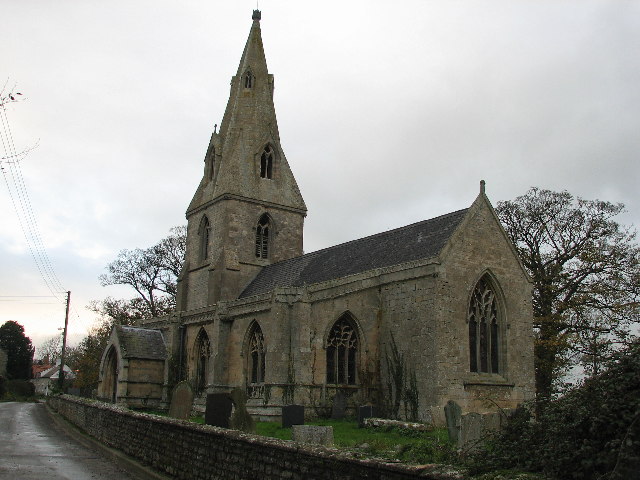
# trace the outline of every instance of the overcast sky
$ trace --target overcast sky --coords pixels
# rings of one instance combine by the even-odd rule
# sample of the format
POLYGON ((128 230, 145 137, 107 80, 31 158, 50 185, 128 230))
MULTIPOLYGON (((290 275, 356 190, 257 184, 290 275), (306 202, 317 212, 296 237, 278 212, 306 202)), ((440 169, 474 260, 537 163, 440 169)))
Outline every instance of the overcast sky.
MULTIPOLYGON (((628 208, 620 222, 640 225, 639 171, 640 131, 640 1, 454 1, 450 0, 346 1, 261 0, 263 40, 270 72, 275 75, 275 99, 282 144, 309 210, 305 227, 305 252, 315 250, 470 206, 478 192, 480 179, 486 179, 488 196, 494 204, 524 194, 530 186, 562 190, 587 198, 623 202, 628 208)), ((72 291, 71 334, 77 340, 95 319, 84 307, 93 299, 133 296, 124 287, 101 287, 97 278, 121 249, 150 246, 166 235, 170 227, 185 223, 184 213, 203 173, 203 160, 213 126, 220 123, 228 97, 230 78, 236 71, 251 24, 254 1, 76 0, 3 1, 2 10, 0 81, 22 93, 26 100, 6 106, 16 151, 35 148, 19 163, 42 239, 63 289, 72 291)), ((18 296, 50 294, 32 258, 9 195, 13 180, 4 174, 0 197, 0 324, 13 319, 22 324, 37 346, 65 323, 63 299, 18 296)))

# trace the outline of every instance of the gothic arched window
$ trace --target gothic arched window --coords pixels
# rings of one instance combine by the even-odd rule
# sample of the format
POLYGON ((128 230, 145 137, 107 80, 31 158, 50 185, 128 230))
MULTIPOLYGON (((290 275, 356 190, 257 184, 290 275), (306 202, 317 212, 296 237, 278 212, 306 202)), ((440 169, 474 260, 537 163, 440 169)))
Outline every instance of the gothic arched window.
POLYGON ((208 336, 202 327, 199 332, 194 346, 195 366, 194 391, 196 395, 203 393, 207 385, 208 371, 208 366, 210 354, 210 344, 208 336))
POLYGON ((479 280, 475 287, 471 298, 468 313, 470 368, 472 372, 499 373, 499 321, 496 295, 490 283, 489 279, 486 275, 479 280))
POLYGON ((200 261, 204 261, 208 258, 209 254, 210 228, 210 224, 207 216, 203 216, 201 221, 199 230, 200 244, 200 261))
POLYGON ((270 219, 267 214, 263 214, 260 218, 256 227, 255 254, 257 258, 268 259, 269 249, 270 219))
POLYGON ((248 379, 250 384, 260 384, 264 383, 265 373, 265 356, 264 337, 260 327, 256 322, 252 329, 249 339, 249 346, 248 350, 249 354, 249 377, 248 379))
POLYGON ((273 165, 275 153, 271 145, 267 145, 264 149, 261 155, 260 162, 260 177, 270 179, 272 178, 273 165))
POLYGON ((243 84, 245 89, 251 89, 253 86, 255 78, 251 72, 252 71, 248 71, 244 74, 243 79, 243 84))
POLYGON ((356 383, 357 356, 358 346, 358 339, 356 331, 346 315, 342 315, 333 326, 329 334, 327 341, 326 355, 327 379, 327 384, 345 384, 352 385, 356 383))

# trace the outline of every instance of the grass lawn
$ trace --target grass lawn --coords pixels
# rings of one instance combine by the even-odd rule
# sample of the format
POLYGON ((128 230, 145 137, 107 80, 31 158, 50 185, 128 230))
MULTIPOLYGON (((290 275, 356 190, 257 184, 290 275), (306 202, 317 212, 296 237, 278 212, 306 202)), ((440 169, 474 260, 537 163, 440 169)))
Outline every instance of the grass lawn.
MULTIPOLYGON (((419 432, 390 428, 359 428, 355 420, 317 420, 307 424, 314 425, 333 426, 335 446, 386 460, 416 463, 432 463, 452 461, 455 448, 449 441, 446 429, 437 429, 427 432, 419 432)), ((256 426, 257 434, 285 440, 291 440, 291 428, 282 428, 279 422, 258 422, 256 426)))

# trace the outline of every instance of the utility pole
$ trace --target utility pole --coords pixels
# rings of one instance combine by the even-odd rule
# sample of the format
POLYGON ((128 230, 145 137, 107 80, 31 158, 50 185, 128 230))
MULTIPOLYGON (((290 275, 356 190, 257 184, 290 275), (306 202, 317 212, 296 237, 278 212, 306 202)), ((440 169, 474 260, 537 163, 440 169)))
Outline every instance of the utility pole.
POLYGON ((64 381, 64 374, 65 356, 67 336, 68 319, 69 315, 70 297, 71 293, 69 290, 67 293, 66 307, 65 322, 63 334, 63 340, 61 356, 61 361, 59 373, 59 387, 62 392, 64 381))

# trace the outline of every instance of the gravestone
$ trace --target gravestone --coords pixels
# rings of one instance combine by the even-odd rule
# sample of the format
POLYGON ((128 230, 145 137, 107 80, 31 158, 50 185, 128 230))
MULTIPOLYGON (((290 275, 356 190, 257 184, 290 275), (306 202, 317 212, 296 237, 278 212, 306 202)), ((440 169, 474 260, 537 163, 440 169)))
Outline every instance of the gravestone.
POLYGON ((252 417, 247 410, 246 405, 247 398, 245 390, 240 388, 236 388, 231 391, 230 397, 233 403, 233 412, 231 416, 230 423, 231 428, 251 433, 255 432, 255 424, 252 417))
POLYGON ((346 402, 346 397, 342 391, 338 391, 334 397, 333 402, 331 418, 334 419, 341 419, 345 417, 346 406, 347 400, 346 402))
POLYGON ((304 425, 304 406, 300 405, 286 405, 282 407, 282 428, 289 428, 295 425, 304 425))
POLYGON ((366 418, 371 418, 377 416, 377 410, 374 406, 369 405, 365 406, 358 406, 358 424, 360 429, 364 426, 364 422, 366 418))
POLYGON ((189 418, 192 410, 193 398, 193 391, 188 381, 181 381, 173 389, 169 411, 169 417, 185 420, 189 418))
POLYGON ((205 424, 225 428, 229 428, 233 405, 233 401, 228 393, 217 393, 215 394, 208 394, 206 399, 205 424))
POLYGON ((333 446, 333 426, 298 425, 292 425, 292 440, 300 443, 313 444, 327 446, 333 446))
POLYGON ((452 442, 457 444, 459 440, 461 424, 461 415, 462 413, 461 408, 455 401, 449 400, 444 408, 449 438, 452 442))

